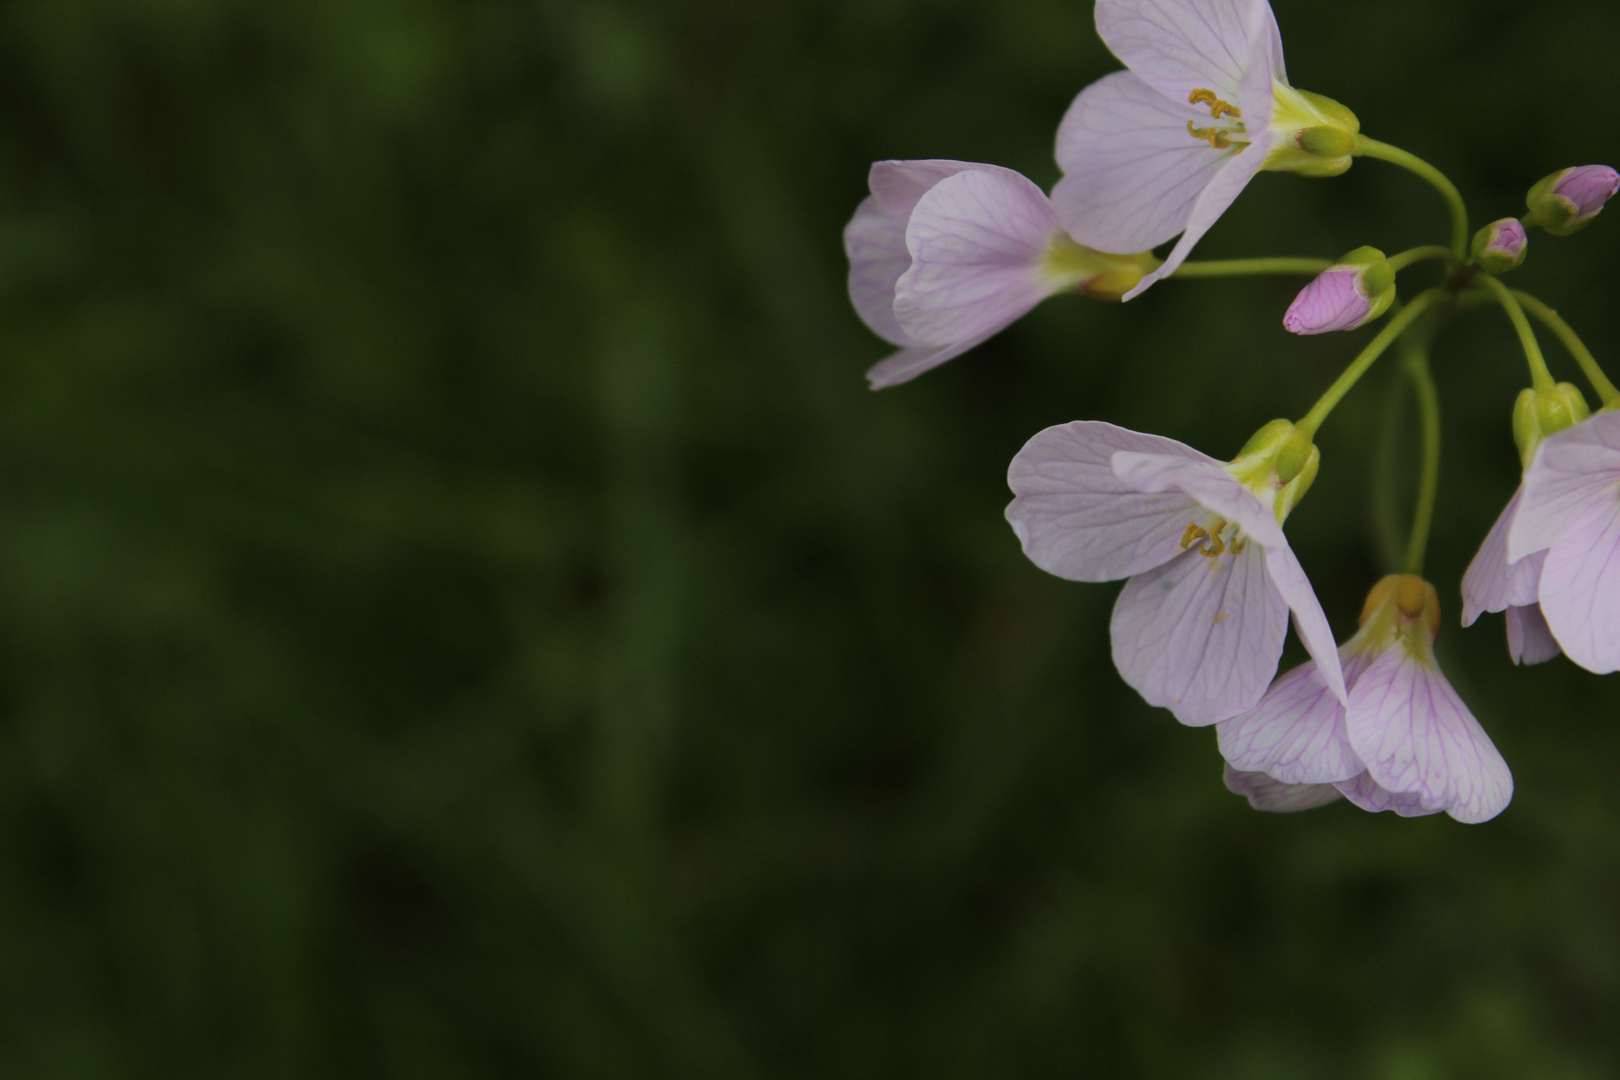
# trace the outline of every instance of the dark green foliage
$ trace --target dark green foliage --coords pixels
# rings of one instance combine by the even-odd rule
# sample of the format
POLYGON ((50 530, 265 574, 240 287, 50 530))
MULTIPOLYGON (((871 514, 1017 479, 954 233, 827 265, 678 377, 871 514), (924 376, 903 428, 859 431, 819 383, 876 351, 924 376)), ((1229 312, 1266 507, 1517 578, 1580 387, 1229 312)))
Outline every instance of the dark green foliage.
MULTIPOLYGON (((0 8, 0 1077, 39 1080, 304 1077, 813 1078, 1580 1078, 1612 1075, 1620 1010, 1620 683, 1557 663, 1511 670, 1498 617, 1441 636, 1442 659, 1517 772, 1515 805, 1489 826, 1362 815, 1340 804, 1299 818, 1264 818, 1221 789, 1214 739, 1141 704, 1111 670, 1106 625, 1115 587, 1066 584, 1030 567, 1001 518, 1006 462, 1048 423, 1100 417, 1230 454, 1265 420, 1300 415, 1367 334, 1292 340, 1279 323, 1297 281, 1169 283, 1126 307, 1057 300, 993 343, 910 386, 872 395, 860 375, 883 351, 844 302, 839 234, 875 157, 951 157, 1005 163, 1050 184, 1052 131, 1073 93, 1112 67, 1083 0, 666 0, 147 0, 43 0, 0 8)), ((1608 92, 1620 31, 1611 3, 1278 0, 1294 80, 1355 108, 1366 130, 1452 172, 1481 221, 1521 211, 1524 189, 1551 169, 1620 157, 1608 92)), ((1444 336, 1434 358, 1449 426, 1431 569, 1454 625, 1459 574, 1516 480, 1508 411, 1525 378, 1505 319, 1479 310, 1444 336)), ((1203 246, 1204 257, 1396 250, 1446 235, 1440 200, 1410 176, 1367 161, 1335 181, 1263 176, 1203 246)), ((1381 569, 1370 481, 1388 382, 1372 378, 1322 431, 1323 472, 1290 529, 1341 633, 1381 569)), ((1620 354, 1620 219, 1563 242, 1539 236, 1516 282, 1559 306, 1605 360, 1620 354)))

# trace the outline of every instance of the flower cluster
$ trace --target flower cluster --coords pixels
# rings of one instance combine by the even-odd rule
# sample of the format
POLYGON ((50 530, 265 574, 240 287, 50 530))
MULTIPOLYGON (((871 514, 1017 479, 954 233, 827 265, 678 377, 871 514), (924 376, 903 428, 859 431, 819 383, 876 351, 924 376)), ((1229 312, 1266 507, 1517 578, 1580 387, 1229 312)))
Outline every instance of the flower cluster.
POLYGON ((1562 654, 1596 674, 1620 671, 1620 394, 1573 330, 1548 305, 1498 280, 1525 261, 1530 229, 1564 238, 1587 226, 1620 187, 1620 173, 1604 165, 1559 170, 1531 187, 1523 217, 1499 219, 1470 235, 1466 207, 1452 182, 1417 156, 1365 136, 1345 105, 1291 85, 1268 0, 1096 0, 1097 31, 1126 68, 1081 90, 1059 125, 1055 153, 1063 175, 1049 195, 1021 174, 992 165, 939 160, 878 162, 845 236, 851 298, 863 321, 899 349, 867 374, 874 389, 900 384, 980 344, 1058 293, 1128 302, 1161 280, 1272 273, 1312 276, 1282 318, 1300 336, 1345 331, 1390 318, 1303 418, 1268 423, 1230 460, 1220 461, 1172 439, 1089 419, 1050 428, 1033 436, 1010 464, 1007 518, 1030 560, 1047 572, 1077 582, 1125 581, 1110 619, 1113 659, 1124 681, 1187 726, 1215 726, 1227 787, 1261 810, 1298 811, 1342 799, 1365 810, 1485 822, 1509 805, 1513 779, 1500 753, 1438 667, 1433 646, 1442 622, 1437 590, 1421 574, 1438 479, 1439 403, 1426 352, 1452 313, 1491 304, 1508 314, 1531 375, 1511 414, 1523 466, 1522 481, 1462 579, 1464 627, 1486 612, 1504 612, 1512 662, 1536 664, 1562 654), (1340 645, 1283 528, 1321 468, 1314 434, 1363 374, 1393 348, 1419 400, 1424 456, 1406 563, 1371 587, 1355 634, 1340 645), (1297 258, 1189 262, 1192 249, 1261 169, 1321 178, 1342 175, 1361 156, 1409 169, 1441 193, 1451 217, 1450 241, 1392 254, 1364 246, 1336 260, 1297 258), (1578 389, 1551 376, 1529 319, 1541 321, 1569 350, 1603 404, 1594 414, 1578 389), (1426 260, 1444 264, 1440 283, 1402 299, 1398 276, 1426 260), (1290 621, 1311 660, 1276 677, 1290 621))

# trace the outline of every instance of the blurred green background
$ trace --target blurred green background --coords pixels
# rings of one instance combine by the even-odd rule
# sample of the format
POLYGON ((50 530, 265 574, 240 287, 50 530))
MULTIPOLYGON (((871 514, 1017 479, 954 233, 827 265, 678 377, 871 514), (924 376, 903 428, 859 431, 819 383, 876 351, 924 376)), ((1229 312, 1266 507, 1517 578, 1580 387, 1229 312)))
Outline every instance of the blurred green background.
MULTIPOLYGON (((1343 804, 1295 817, 1260 816, 1222 788, 1214 739, 1142 704, 1111 671, 1106 621, 1117 587, 1067 584, 1028 565, 1003 519, 1006 463, 1044 425, 1099 417, 1229 455, 1266 419, 1300 415, 1368 334, 1292 339, 1279 322, 1298 280, 1170 282, 1124 308, 1065 298, 915 384, 873 395, 861 372, 886 352, 847 306, 840 235, 874 158, 942 157, 1002 163, 1052 183, 1051 136, 1071 96, 1116 64, 1096 39, 1085 0, 14 0, 0 7, 0 1071, 5 1080, 311 1077, 486 1078, 1594 1078, 1620 1075, 1620 683, 1572 667, 1511 668, 1499 616, 1456 630, 1460 573, 1517 480, 1507 412, 1526 376, 1500 312, 1466 313, 1438 344, 1446 468, 1430 566, 1447 608, 1441 660, 1515 769, 1515 803, 1487 826, 1365 815, 1343 804)), ((1523 190, 1555 167, 1620 160, 1612 93, 1620 14, 1610 0, 1278 0, 1293 81, 1355 108, 1367 132, 1425 156, 1455 177, 1481 221, 1521 211, 1523 190)), ((1400 249, 1446 236, 1442 203, 1414 177, 1368 161, 1330 182, 1263 175, 1201 247, 1202 257, 1400 249)), ((1376 373, 1323 431, 1324 469, 1290 532, 1341 634, 1382 569, 1372 479, 1392 384, 1376 373)), ((1538 233, 1517 282, 1559 306, 1605 360, 1620 354, 1620 219, 1559 242, 1538 233)))

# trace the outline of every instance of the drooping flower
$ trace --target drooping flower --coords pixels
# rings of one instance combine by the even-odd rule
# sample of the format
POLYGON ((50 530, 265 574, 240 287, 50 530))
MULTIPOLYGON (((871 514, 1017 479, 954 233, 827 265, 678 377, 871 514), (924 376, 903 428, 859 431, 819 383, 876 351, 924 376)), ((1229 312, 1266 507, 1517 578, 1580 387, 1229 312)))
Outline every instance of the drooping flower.
POLYGON ((1182 233, 1165 262, 1124 295, 1127 301, 1175 269, 1260 169, 1296 171, 1311 176, 1338 175, 1350 166, 1360 126, 1354 114, 1336 101, 1294 89, 1287 81, 1279 32, 1267 0, 1097 0, 1096 23, 1101 38, 1129 70, 1108 75, 1081 92, 1067 112, 1057 136, 1057 159, 1065 174, 1052 193, 1059 218, 1077 241, 1103 251, 1146 251, 1182 233))
POLYGON ((1438 668, 1432 648, 1441 615, 1434 587, 1414 575, 1390 575, 1373 588, 1362 613, 1360 630, 1338 652, 1349 693, 1347 706, 1340 703, 1314 660, 1280 677, 1253 711, 1217 725, 1219 745, 1227 764, 1227 786, 1262 810, 1306 809, 1332 800, 1322 788, 1329 785, 1361 809, 1415 816, 1444 812, 1460 822, 1475 823, 1497 816, 1512 798, 1512 776, 1499 752, 1438 668))
POLYGON ((1523 495, 1522 485, 1514 494, 1488 534, 1463 577, 1462 592, 1464 603, 1462 626, 1471 626, 1482 613, 1505 611, 1510 656, 1516 664, 1536 664, 1551 660, 1559 654, 1560 648, 1548 629, 1537 598, 1545 551, 1534 552, 1514 563, 1507 560, 1508 536, 1523 495))
POLYGON ((878 162, 869 174, 870 196, 862 202, 843 234, 850 265, 848 289, 857 312, 873 331, 902 349, 867 372, 873 389, 900 384, 976 346, 1017 320, 1048 296, 1070 289, 1101 299, 1118 299, 1157 262, 1151 255, 1104 255, 1077 244, 1058 224, 1048 197, 1032 182, 1015 171, 990 165, 938 160, 878 162))
POLYGON ((1319 275, 1299 293, 1285 314, 1284 327, 1291 332, 1302 336, 1355 329, 1381 316, 1395 300, 1395 273, 1380 250, 1365 246, 1351 252, 1319 275))
POLYGON ((1123 678, 1151 704, 1169 708, 1183 724, 1208 725, 1249 710, 1260 699, 1277 668, 1291 610, 1298 634, 1343 696, 1331 629, 1302 568, 1288 545, 1280 524, 1314 478, 1320 455, 1286 420, 1267 425, 1232 463, 1222 463, 1174 440, 1130 431, 1104 422, 1082 421, 1045 429, 1030 440, 1010 464, 1009 484, 1016 496, 1005 512, 1027 555, 1038 567, 1068 580, 1098 582, 1128 578, 1110 619, 1114 661, 1123 678))
POLYGON ((1620 190, 1620 173, 1608 166, 1590 165, 1561 170, 1544 178, 1531 189, 1527 197, 1529 212, 1525 219, 1526 225, 1538 225, 1554 236, 1568 236, 1586 226, 1620 190))
MULTIPOLYGON (((1509 559, 1509 540, 1523 500, 1524 487, 1522 482, 1485 538, 1462 580, 1463 627, 1471 626, 1483 612, 1505 611, 1509 653, 1515 663, 1537 664, 1558 656, 1560 646, 1551 632, 1538 601, 1545 551, 1539 548, 1515 559, 1509 559)), ((1589 417, 1589 410, 1579 389, 1568 382, 1544 390, 1526 389, 1517 398, 1513 413, 1513 433, 1523 462, 1528 468, 1546 437, 1568 429, 1589 417)))
POLYGON ((1544 554, 1536 596, 1550 632, 1570 660, 1600 675, 1620 670, 1620 413, 1605 410, 1542 440, 1525 472, 1518 505, 1507 531, 1506 558, 1514 563, 1544 554))

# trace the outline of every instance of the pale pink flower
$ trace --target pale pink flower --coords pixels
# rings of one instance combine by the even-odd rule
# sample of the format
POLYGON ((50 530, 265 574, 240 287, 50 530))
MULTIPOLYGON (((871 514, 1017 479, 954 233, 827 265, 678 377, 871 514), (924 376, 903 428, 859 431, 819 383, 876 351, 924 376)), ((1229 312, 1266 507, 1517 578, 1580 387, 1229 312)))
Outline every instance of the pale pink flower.
POLYGON ((874 390, 904 382, 989 339, 1051 295, 1072 289, 1115 300, 1157 261, 1148 256, 1103 255, 1076 244, 1058 224, 1046 194, 1018 172, 990 165, 938 160, 878 162, 869 175, 870 196, 862 202, 843 234, 850 265, 848 288, 855 309, 873 331, 903 349, 867 372, 874 390))
POLYGON ((1516 512, 1507 528, 1506 558, 1512 563, 1542 557, 1536 596, 1550 632, 1566 655, 1582 667, 1599 674, 1620 670, 1620 412, 1604 411, 1542 440, 1524 476, 1516 512))
POLYGON ((1124 296, 1128 300, 1173 271, 1261 168, 1297 170, 1312 175, 1332 175, 1349 167, 1359 125, 1351 111, 1328 99, 1296 91, 1287 81, 1279 32, 1267 0, 1098 0, 1095 11, 1098 34, 1129 70, 1109 75, 1082 91, 1065 116, 1057 137, 1057 158, 1065 174, 1052 193, 1060 220, 1077 241, 1103 251, 1144 251, 1182 234, 1166 262, 1124 296))
POLYGON ((1261 809, 1296 810, 1332 801, 1324 788, 1330 786, 1361 808, 1415 817, 1444 811, 1457 820, 1474 824, 1498 815, 1512 798, 1512 776, 1494 745, 1440 671, 1431 648, 1439 623, 1439 604, 1431 585, 1412 575, 1390 575, 1371 591, 1358 633, 1338 651, 1349 700, 1342 705, 1313 660, 1278 679, 1254 710, 1218 725, 1220 751, 1228 763, 1227 786, 1261 809))
POLYGON ((1514 663, 1538 664, 1556 657, 1561 650, 1548 628, 1538 603, 1538 591, 1545 551, 1534 552, 1511 564, 1507 559, 1508 537, 1523 495, 1522 485, 1514 494, 1488 534, 1462 579, 1463 610, 1462 626, 1471 626, 1482 613, 1505 611, 1510 655, 1514 663))
POLYGON ((1169 708, 1185 725, 1209 725, 1253 708, 1277 669, 1291 609, 1298 633, 1342 698, 1343 691, 1331 629, 1305 574, 1288 545, 1277 517, 1298 493, 1275 483, 1268 467, 1257 477, 1248 457, 1228 466, 1179 442, 1092 420, 1048 428, 1031 439, 1011 463, 1008 481, 1016 496, 1005 512, 1028 557, 1044 570, 1070 580, 1096 582, 1128 578, 1110 620, 1114 661, 1123 678, 1151 704, 1169 708))

